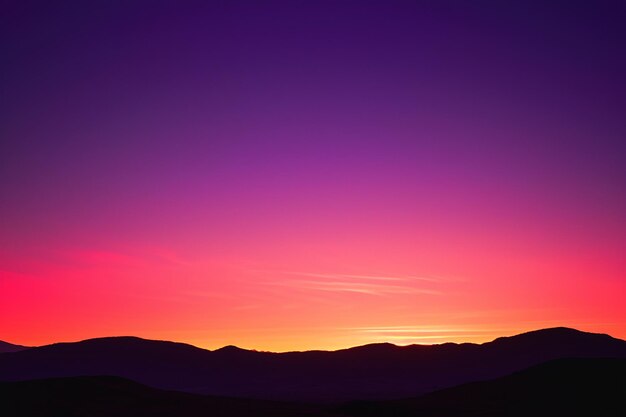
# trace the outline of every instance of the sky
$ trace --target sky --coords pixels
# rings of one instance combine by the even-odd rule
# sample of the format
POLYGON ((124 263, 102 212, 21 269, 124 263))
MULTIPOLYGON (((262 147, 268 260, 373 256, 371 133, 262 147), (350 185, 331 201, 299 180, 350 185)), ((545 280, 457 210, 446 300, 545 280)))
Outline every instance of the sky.
POLYGON ((227 345, 274 351, 341 348, 375 342, 410 343, 481 342, 538 328, 564 326, 626 338, 626 4, 622 1, 432 1, 103 1, 7 1, 0 15, 0 339, 29 346, 120 334, 179 341, 211 349, 227 345))

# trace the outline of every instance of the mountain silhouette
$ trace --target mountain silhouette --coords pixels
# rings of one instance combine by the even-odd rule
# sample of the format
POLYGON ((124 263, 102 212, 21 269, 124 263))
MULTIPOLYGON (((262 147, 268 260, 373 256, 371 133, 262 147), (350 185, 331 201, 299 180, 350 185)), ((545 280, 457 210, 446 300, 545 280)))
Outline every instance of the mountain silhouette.
POLYGON ((337 411, 350 416, 359 417, 414 416, 433 417, 508 416, 524 417, 529 416, 578 416, 611 417, 626 416, 626 359, 595 358, 593 359, 560 359, 535 366, 508 376, 488 381, 471 383, 430 393, 418 398, 393 401, 365 402, 354 402, 337 407, 337 411))
POLYGON ((23 350, 28 349, 28 347, 14 344, 2 341, 0 341, 0 353, 4 353, 15 352, 23 350))
POLYGON ((319 407, 293 403, 206 396, 173 391, 166 391, 148 387, 123 378, 107 376, 85 376, 0 383, 0 415, 26 417, 114 417, 201 417, 302 417, 311 416, 322 417, 326 415, 319 407))
POLYGON ((473 417, 480 416, 503 417, 533 417, 574 416, 615 417, 626 415, 626 359, 595 358, 591 359, 562 359, 551 361, 511 375, 488 381, 471 383, 438 391, 415 398, 390 401, 357 401, 341 404, 309 404, 208 396, 151 388, 119 377, 101 376, 72 377, 0 383, 0 415, 26 417, 136 417, 244 417, 407 417, 411 416, 432 417, 473 417))
POLYGON ((209 351, 185 344, 128 337, 99 338, 73 343, 61 343, 0 355, 0 381, 91 375, 112 375, 126 378, 157 388, 215 395, 278 400, 327 401, 341 401, 355 399, 393 399, 409 397, 469 382, 497 378, 550 360, 564 358, 626 358, 626 342, 606 335, 587 333, 565 328, 552 328, 501 338, 482 344, 457 344, 396 346, 391 344, 373 344, 335 351, 318 351, 275 353, 253 351, 232 347, 209 351))

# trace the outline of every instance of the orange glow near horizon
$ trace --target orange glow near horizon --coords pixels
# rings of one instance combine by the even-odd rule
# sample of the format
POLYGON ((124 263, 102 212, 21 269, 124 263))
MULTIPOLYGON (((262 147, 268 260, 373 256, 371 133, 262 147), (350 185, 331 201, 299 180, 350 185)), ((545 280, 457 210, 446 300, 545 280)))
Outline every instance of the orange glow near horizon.
POLYGON ((0 340, 29 346, 122 334, 184 342, 212 349, 228 345, 272 351, 342 348, 376 342, 410 343, 481 342, 540 328, 565 326, 626 339, 626 74, 624 2, 390 1, 276 1, 123 2, 119 1, 21 2, 3 3, 2 94, 0 108, 0 340))
MULTIPOLYGON (((289 264, 270 264, 251 258, 238 262, 232 258, 227 262, 208 262, 181 256, 173 251, 153 248, 131 251, 61 251, 48 254, 46 262, 23 260, 20 274, 3 271, 0 310, 3 339, 12 343, 36 345, 106 336, 131 335, 152 339, 179 341, 210 349, 233 345, 255 350, 278 351, 322 349, 330 350, 377 342, 388 342, 400 345, 454 342, 482 342, 535 329, 562 326, 626 337, 626 325, 615 318, 622 317, 624 285, 616 280, 602 284, 589 278, 584 258, 569 261, 566 267, 539 259, 507 259, 503 254, 494 262, 481 261, 471 250, 458 258, 451 258, 431 251, 425 259, 409 259, 400 251, 388 255, 389 259, 365 258, 362 254, 384 249, 383 242, 364 247, 318 250, 319 257, 313 261, 295 247, 288 254, 289 264), (563 285, 564 279, 577 283, 568 288, 563 285), (365 268, 348 268, 356 264, 369 266, 365 268)), ((270 259, 268 252, 258 255, 270 259)))

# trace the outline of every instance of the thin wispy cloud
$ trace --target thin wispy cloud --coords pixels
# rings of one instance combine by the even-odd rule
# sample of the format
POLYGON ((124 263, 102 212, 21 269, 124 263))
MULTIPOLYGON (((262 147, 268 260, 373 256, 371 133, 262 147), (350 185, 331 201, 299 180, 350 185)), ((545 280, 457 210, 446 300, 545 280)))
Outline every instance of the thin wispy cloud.
POLYGON ((442 333, 457 332, 459 329, 450 329, 449 327, 429 326, 425 327, 407 326, 386 326, 382 327, 361 327, 349 328, 352 330, 364 333, 417 333, 419 334, 424 333, 442 333))
POLYGON ((411 275, 373 274, 355 274, 297 271, 273 270, 249 270, 249 272, 271 275, 274 279, 264 282, 264 284, 277 287, 285 287, 293 289, 338 293, 353 293, 376 296, 382 296, 406 294, 439 295, 443 292, 431 287, 439 283, 444 279, 435 277, 411 275))
POLYGON ((386 274, 382 275, 347 274, 335 273, 322 273, 310 272, 288 271, 282 271, 281 273, 285 274, 309 277, 335 280, 348 279, 354 279, 372 281, 415 281, 438 282, 446 281, 446 278, 426 276, 404 275, 390 275, 386 274))
POLYGON ((376 342, 385 341, 398 344, 431 343, 440 343, 450 341, 456 341, 460 340, 465 341, 475 340, 480 341, 488 340, 492 337, 502 334, 502 332, 511 333, 504 329, 479 330, 454 326, 381 326, 377 327, 357 327, 346 329, 355 332, 356 338, 365 342, 376 342))
POLYGON ((392 284, 365 282, 354 280, 333 281, 327 280, 290 280, 288 281, 274 281, 267 284, 273 285, 284 286, 293 288, 319 291, 336 292, 344 292, 365 294, 378 296, 396 294, 415 294, 438 295, 442 292, 433 289, 417 288, 407 285, 392 284))

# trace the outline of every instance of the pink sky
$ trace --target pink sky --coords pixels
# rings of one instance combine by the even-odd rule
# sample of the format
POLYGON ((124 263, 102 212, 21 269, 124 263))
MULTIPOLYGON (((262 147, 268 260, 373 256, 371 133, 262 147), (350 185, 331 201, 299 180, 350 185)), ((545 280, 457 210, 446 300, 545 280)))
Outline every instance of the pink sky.
POLYGON ((36 9, 19 1, 8 8, 3 54, 7 61, 0 113, 3 140, 0 155, 0 339, 29 346, 118 334, 181 341, 212 349, 230 344, 262 350, 331 349, 387 340, 398 344, 482 341, 543 327, 566 326, 626 338, 626 192, 624 104, 626 100, 625 12, 603 2, 571 2, 566 9, 550 2, 491 2, 486 10, 476 2, 311 2, 298 7, 279 1, 240 7, 237 2, 131 4, 79 2, 36 9))

